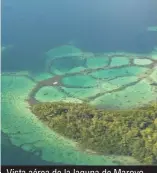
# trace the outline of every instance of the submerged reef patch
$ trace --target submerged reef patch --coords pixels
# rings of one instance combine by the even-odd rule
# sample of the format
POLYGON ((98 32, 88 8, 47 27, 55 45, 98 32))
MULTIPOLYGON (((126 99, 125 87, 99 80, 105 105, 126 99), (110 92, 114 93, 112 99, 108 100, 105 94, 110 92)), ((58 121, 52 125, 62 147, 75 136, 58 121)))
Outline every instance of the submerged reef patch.
MULTIPOLYGON (((38 80, 36 86, 32 90, 29 95, 28 100, 32 100, 34 102, 60 101, 75 100, 79 100, 80 103, 84 101, 97 107, 102 107, 108 109, 128 109, 137 108, 145 105, 152 101, 155 101, 157 98, 157 88, 155 84, 156 83, 157 75, 156 71, 157 67, 157 53, 156 49, 151 53, 147 55, 134 54, 124 53, 125 52, 117 53, 104 53, 96 54, 88 52, 83 52, 79 49, 69 45, 58 47, 51 50, 46 53, 47 57, 45 61, 46 61, 44 74, 47 74, 47 77, 43 75, 43 80, 38 80)), ((33 76, 36 81, 37 78, 33 76)))
POLYGON ((153 32, 157 31, 157 26, 150 26, 150 28, 149 26, 147 30, 150 31, 155 31, 153 32))
POLYGON ((21 148, 34 154, 38 154, 43 160, 59 162, 63 162, 68 164, 109 165, 122 164, 131 165, 140 164, 135 158, 143 163, 152 164, 156 163, 156 118, 156 105, 149 105, 157 100, 157 49, 146 55, 123 53, 106 53, 96 54, 89 52, 83 52, 74 46, 66 45, 49 50, 46 54, 45 65, 41 72, 9 72, 2 73, 2 132, 8 135, 11 143, 21 148), (145 109, 139 109, 139 107, 145 107, 145 109), (149 158, 147 154, 151 154, 149 158), (76 147, 79 143, 79 148, 76 147))

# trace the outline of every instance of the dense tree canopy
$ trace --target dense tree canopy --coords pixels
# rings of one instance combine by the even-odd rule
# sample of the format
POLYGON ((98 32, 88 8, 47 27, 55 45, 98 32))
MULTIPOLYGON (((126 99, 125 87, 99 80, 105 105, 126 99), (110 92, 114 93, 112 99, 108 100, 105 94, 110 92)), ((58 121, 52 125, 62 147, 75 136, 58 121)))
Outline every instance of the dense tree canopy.
POLYGON ((78 142, 82 148, 87 148, 104 154, 125 155, 131 156, 137 159, 142 163, 147 164, 157 164, 157 104, 152 104, 146 107, 135 110, 112 111, 104 110, 99 110, 93 107, 86 104, 65 103, 61 102, 54 103, 40 103, 32 106, 31 109, 34 114, 40 119, 46 123, 50 128, 59 133, 78 142))

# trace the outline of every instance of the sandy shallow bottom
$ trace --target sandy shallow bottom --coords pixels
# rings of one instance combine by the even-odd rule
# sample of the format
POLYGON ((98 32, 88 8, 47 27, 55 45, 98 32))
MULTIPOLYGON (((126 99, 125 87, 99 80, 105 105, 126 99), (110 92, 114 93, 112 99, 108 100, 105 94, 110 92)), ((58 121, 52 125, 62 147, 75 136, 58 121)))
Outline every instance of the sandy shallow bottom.
POLYGON ((146 58, 145 56, 142 64, 141 56, 139 61, 134 65, 133 58, 139 58, 139 55, 132 55, 124 53, 117 55, 112 54, 94 55, 91 53, 84 53, 78 48, 66 46, 62 46, 62 47, 51 50, 47 53, 48 57, 46 60, 45 71, 40 73, 34 74, 27 72, 9 73, 2 73, 2 132, 8 136, 12 144, 21 148, 26 151, 30 152, 46 161, 70 164, 106 165, 129 164, 139 164, 136 160, 130 157, 122 156, 105 156, 99 155, 90 150, 82 151, 75 142, 65 138, 54 132, 41 122, 30 112, 28 103, 26 99, 31 98, 41 102, 52 101, 80 102, 87 101, 91 104, 111 109, 125 109, 138 107, 149 103, 157 98, 157 89, 156 84, 157 80, 157 66, 156 53, 154 52, 146 58), (57 61, 55 67, 53 63, 54 59, 59 59, 59 60, 71 58, 72 57, 76 57, 77 62, 72 58, 72 63, 62 69, 59 63, 57 61), (98 64, 96 64, 96 58, 98 58, 98 64), (73 49, 72 53, 68 52, 73 49), (149 61, 150 63, 145 63, 149 61), (53 69, 51 66, 53 64, 53 69))
MULTIPOLYGON (((49 129, 44 125, 30 112, 28 108, 28 104, 25 100, 30 90, 35 84, 25 77, 17 77, 12 80, 12 76, 6 75, 2 76, 2 89, 3 87, 2 104, 3 109, 2 112, 2 132, 8 135, 12 143, 13 144, 21 148, 26 151, 32 152, 32 154, 36 155, 47 161, 53 161, 65 163, 70 164, 95 164, 99 165, 104 164, 104 165, 113 164, 117 164, 119 161, 119 157, 113 156, 101 156, 88 152, 79 151, 77 147, 76 143, 57 134, 49 129), (28 85, 22 85, 27 84, 28 85)), ((128 160, 128 157, 123 157, 123 160, 128 160)), ((129 160, 132 161, 134 160, 129 160)))

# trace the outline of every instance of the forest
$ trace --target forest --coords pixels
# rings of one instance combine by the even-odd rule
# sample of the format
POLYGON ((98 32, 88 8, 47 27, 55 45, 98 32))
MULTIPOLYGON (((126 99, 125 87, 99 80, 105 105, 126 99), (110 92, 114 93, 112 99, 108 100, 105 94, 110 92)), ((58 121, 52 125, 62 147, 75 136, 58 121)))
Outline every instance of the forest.
POLYGON ((152 103, 147 106, 133 110, 105 110, 96 108, 85 103, 80 104, 59 102, 54 102, 52 103, 48 102, 46 103, 40 103, 32 105, 31 110, 34 114, 50 128, 60 134, 77 142, 78 142, 80 148, 89 149, 104 155, 122 155, 131 156, 135 158, 143 164, 150 164, 157 165, 157 103, 152 103))

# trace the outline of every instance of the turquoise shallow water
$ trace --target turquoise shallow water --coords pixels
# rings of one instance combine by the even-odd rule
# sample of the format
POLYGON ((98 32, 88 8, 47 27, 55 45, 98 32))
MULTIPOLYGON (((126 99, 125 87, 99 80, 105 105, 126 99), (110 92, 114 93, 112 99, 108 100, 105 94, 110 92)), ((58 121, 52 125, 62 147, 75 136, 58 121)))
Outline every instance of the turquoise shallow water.
MULTIPOLYGON (((38 120, 36 116, 31 113, 29 109, 29 105, 27 99, 35 99, 40 102, 55 101, 76 102, 80 103, 85 100, 88 100, 88 103, 106 108, 115 109, 125 109, 139 107, 155 100, 157 91, 155 86, 150 85, 156 77, 156 60, 154 60, 156 55, 154 52, 147 55, 148 59, 151 61, 150 66, 144 65, 136 65, 129 59, 139 57, 139 55, 124 53, 120 55, 125 63, 119 63, 119 60, 113 67, 112 60, 117 57, 118 53, 112 54, 104 54, 108 57, 109 63, 95 67, 87 67, 88 59, 93 59, 93 63, 96 64, 95 55, 91 53, 86 53, 80 50, 79 53, 69 51, 69 47, 63 45, 60 50, 61 54, 58 53, 59 47, 57 47, 57 51, 54 49, 50 52, 45 60, 45 70, 39 73, 34 73, 27 71, 2 73, 2 131, 7 137, 10 143, 45 161, 52 163, 80 164, 97 165, 139 164, 135 159, 125 156, 110 156, 100 155, 89 150, 83 150, 79 148, 77 143, 63 137, 51 130, 44 124, 38 120), (80 65, 86 69, 75 71, 76 66, 68 66, 64 72, 60 76, 51 71, 51 65, 58 67, 58 64, 53 64, 53 61, 57 59, 67 59, 67 55, 75 60, 76 56, 76 62, 83 60, 84 64, 80 63, 80 65), (65 57, 61 50, 67 51, 65 57), (126 58, 128 63, 126 65, 126 58)), ((71 50, 77 50, 72 45, 71 50)), ((144 56, 140 56, 141 60, 144 56)))
POLYGON ((2 142, 1 147, 2 154, 1 163, 3 165, 20 165, 18 164, 25 165, 49 165, 51 164, 56 165, 61 165, 61 163, 52 162, 48 162, 41 159, 37 156, 33 155, 29 152, 25 151, 18 147, 17 147, 10 142, 8 136, 4 135, 6 134, 1 133, 1 138, 2 142), (18 156, 17 158, 17 154, 18 152, 18 156), (5 154, 8 153, 10 154, 5 154))
POLYGON ((70 164, 114 164, 111 159, 107 159, 103 156, 88 154, 81 152, 75 147, 75 143, 69 140, 62 137, 54 132, 50 130, 37 119, 29 110, 26 103, 25 103, 24 99, 27 98, 27 93, 34 84, 28 79, 24 77, 16 77, 11 86, 6 87, 12 78, 8 75, 3 75, 2 80, 4 89, 3 90, 3 100, 2 104, 3 108, 2 113, 2 131, 9 137, 12 144, 21 148, 26 151, 30 152, 35 155, 46 161, 53 162, 53 161, 58 162, 70 164), (23 87, 19 88, 20 85, 26 83, 28 84, 23 87))
POLYGON ((152 52, 154 48, 157 44, 156 19, 157 6, 155 0, 143 0, 142 7, 140 1, 135 0, 129 1, 123 0, 115 2, 111 0, 107 1, 98 2, 94 0, 81 0, 77 1, 71 0, 64 1, 48 0, 44 1, 40 0, 28 1, 13 0, 15 1, 6 0, 2 2, 2 99, 2 125, 1 129, 6 138, 2 138, 2 148, 3 164, 53 164, 57 163, 62 164, 68 163, 75 164, 118 164, 120 160, 124 163, 129 164, 136 162, 132 158, 120 157, 103 157, 98 155, 94 155, 89 152, 84 153, 79 151, 77 147, 73 146, 75 142, 66 141, 53 132, 46 130, 44 126, 34 119, 34 115, 30 114, 26 99, 33 88, 37 87, 37 91, 34 96, 38 101, 58 101, 63 100, 67 102, 81 102, 88 99, 90 104, 98 105, 107 108, 128 108, 146 104, 155 98, 156 86, 149 84, 157 82, 157 72, 154 68, 150 69, 157 59, 156 51, 152 52), (132 67, 128 67, 128 63, 135 63, 132 67), (43 80, 53 78, 54 79, 43 82, 43 80), (55 75, 63 75, 60 79, 55 75), (13 156, 18 153, 18 159, 13 156), (136 82, 140 79, 141 80, 136 86, 136 82), (10 140, 7 144, 5 139, 10 140), (113 57, 112 62, 109 57, 113 57), (134 8, 134 13, 131 12, 134 8), (131 61, 135 58, 134 62, 131 61))

